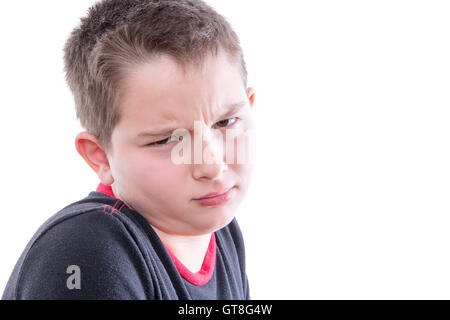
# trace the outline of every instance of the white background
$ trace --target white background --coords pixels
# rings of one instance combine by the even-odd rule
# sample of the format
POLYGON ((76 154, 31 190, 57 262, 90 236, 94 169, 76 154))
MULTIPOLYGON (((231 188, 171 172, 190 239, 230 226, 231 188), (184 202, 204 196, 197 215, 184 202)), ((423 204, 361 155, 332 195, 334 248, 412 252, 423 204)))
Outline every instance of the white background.
MULTIPOLYGON (((248 273, 252 299, 450 299, 450 3, 446 1, 380 1, 208 0, 210 4, 227 18, 240 36, 248 64, 249 84, 256 89, 255 117, 257 140, 257 155, 253 181, 249 192, 237 214, 246 243, 248 273)), ((1 161, 0 287, 2 291, 20 254, 38 227, 49 217, 67 205, 84 197, 97 186, 99 179, 74 149, 74 137, 81 129, 76 119, 72 96, 64 81, 62 51, 65 40, 94 1, 32 1, 3 1, 0 5, 0 73, 2 122, 0 127, 1 161)))

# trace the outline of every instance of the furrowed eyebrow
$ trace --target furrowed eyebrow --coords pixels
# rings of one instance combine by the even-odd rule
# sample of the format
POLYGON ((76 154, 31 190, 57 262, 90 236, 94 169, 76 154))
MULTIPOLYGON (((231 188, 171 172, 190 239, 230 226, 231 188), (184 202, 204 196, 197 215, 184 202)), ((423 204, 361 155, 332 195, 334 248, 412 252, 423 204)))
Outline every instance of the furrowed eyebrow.
POLYGON ((242 102, 234 103, 227 105, 227 111, 218 118, 220 119, 224 119, 228 117, 233 115, 238 112, 247 105, 247 101, 240 101, 242 102))
MULTIPOLYGON (((162 128, 157 130, 151 131, 145 131, 138 134, 138 138, 145 137, 150 137, 150 138, 170 136, 175 130, 181 128, 179 125, 178 127, 170 128, 162 128)), ((240 101, 242 102, 234 103, 227 105, 227 111, 218 118, 220 119, 226 119, 226 118, 235 114, 241 110, 248 103, 245 101, 240 101)))

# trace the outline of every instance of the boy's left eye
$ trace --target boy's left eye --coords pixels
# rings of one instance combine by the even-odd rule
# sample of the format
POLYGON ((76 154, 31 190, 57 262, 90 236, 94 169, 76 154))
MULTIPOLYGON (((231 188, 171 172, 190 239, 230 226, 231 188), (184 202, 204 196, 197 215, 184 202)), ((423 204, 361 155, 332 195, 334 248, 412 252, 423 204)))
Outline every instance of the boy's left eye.
POLYGON ((218 122, 215 124, 220 126, 218 127, 228 127, 234 124, 234 123, 239 119, 235 117, 234 118, 226 119, 218 122), (230 120, 233 120, 231 124, 229 124, 230 120))

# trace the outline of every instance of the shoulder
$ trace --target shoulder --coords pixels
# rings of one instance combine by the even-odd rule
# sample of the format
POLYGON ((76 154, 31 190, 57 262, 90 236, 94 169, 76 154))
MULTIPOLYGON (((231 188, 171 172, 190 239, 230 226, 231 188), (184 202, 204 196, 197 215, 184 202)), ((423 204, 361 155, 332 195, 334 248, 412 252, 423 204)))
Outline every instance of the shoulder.
POLYGON ((144 259, 133 237, 123 220, 116 214, 112 214, 105 210, 105 206, 100 204, 93 204, 86 210, 63 210, 51 218, 40 228, 27 251, 18 274, 15 295, 17 299, 137 299, 146 298, 146 293, 149 289, 144 286, 148 284, 144 259), (77 271, 80 277, 81 288, 71 288, 69 277, 77 271))
POLYGON ((127 246, 120 246, 117 249, 133 246, 134 240, 128 231, 123 219, 119 219, 118 214, 112 214, 107 205, 93 203, 80 206, 70 207, 70 210, 64 209, 53 216, 42 225, 30 242, 29 256, 31 252, 38 252, 42 250, 58 251, 63 250, 68 253, 71 252, 71 256, 83 255, 87 252, 91 252, 97 249, 103 255, 108 254, 112 244, 122 243, 127 246))

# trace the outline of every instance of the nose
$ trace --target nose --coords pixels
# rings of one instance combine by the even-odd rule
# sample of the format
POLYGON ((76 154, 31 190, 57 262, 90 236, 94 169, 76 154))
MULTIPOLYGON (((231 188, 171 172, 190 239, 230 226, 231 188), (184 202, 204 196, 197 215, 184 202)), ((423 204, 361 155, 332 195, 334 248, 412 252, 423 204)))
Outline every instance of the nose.
POLYGON ((220 178, 227 169, 227 165, 224 159, 224 144, 222 136, 218 130, 210 129, 203 129, 203 138, 199 139, 201 144, 201 157, 200 161, 194 161, 193 168, 193 176, 195 180, 207 179, 212 180, 220 178))

